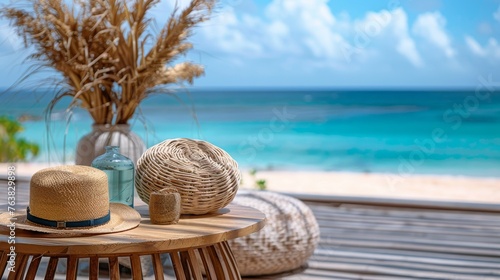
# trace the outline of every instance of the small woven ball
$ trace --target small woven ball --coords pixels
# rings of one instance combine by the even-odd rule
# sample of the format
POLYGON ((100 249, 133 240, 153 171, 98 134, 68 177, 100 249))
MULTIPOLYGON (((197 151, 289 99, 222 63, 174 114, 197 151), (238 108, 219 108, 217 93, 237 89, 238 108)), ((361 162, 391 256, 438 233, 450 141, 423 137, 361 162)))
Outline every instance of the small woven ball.
POLYGON ((149 205, 150 193, 169 187, 175 188, 181 196, 181 214, 204 214, 216 211, 223 208, 233 200, 237 192, 241 176, 237 164, 228 153, 212 144, 204 141, 182 138, 162 142, 146 150, 137 163, 135 181, 136 190, 141 200, 149 205))

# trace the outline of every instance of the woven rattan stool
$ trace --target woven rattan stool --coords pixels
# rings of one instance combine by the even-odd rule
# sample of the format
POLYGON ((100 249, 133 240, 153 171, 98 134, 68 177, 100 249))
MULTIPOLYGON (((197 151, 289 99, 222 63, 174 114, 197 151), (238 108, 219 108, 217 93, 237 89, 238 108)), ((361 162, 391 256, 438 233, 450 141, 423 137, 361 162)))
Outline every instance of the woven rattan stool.
POLYGON ((292 270, 297 268, 304 264, 313 253, 319 240, 319 227, 315 218, 309 207, 299 200, 288 196, 266 191, 238 192, 233 203, 258 209, 266 215, 266 226, 260 231, 241 238, 235 239, 230 242, 242 276, 274 274, 292 270))

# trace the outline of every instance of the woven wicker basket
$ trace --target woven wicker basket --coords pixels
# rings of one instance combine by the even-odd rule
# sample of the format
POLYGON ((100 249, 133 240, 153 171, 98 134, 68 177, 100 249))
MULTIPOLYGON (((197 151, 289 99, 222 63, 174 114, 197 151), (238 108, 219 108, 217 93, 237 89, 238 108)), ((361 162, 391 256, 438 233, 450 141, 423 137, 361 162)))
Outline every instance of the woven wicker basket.
POLYGON ((255 191, 251 192, 239 192, 233 203, 258 209, 266 215, 266 225, 262 230, 247 236, 229 241, 242 276, 263 275, 274 274, 292 270, 297 268, 304 264, 313 253, 318 243, 320 234, 317 222, 310 208, 300 201, 291 197, 267 191, 255 191))
POLYGON ((164 141, 148 149, 137 162, 135 184, 138 195, 145 203, 149 204, 150 193, 168 187, 176 188, 181 196, 181 214, 204 214, 216 211, 224 207, 232 201, 237 192, 241 176, 236 162, 223 150, 207 142, 183 138, 164 141))

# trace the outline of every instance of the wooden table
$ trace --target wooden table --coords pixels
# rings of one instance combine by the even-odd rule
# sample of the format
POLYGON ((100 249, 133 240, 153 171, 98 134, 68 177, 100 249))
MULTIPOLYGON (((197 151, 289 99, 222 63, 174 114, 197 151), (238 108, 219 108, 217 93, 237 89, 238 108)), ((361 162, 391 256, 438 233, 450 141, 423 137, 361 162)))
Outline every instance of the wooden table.
MULTIPOLYGON (((62 237, 56 235, 17 230, 16 235, 15 251, 17 255, 15 262, 15 273, 8 273, 8 279, 34 279, 42 258, 50 258, 45 274, 45 279, 54 279, 57 264, 59 259, 67 259, 66 279, 76 279, 79 259, 89 259, 89 279, 98 279, 99 273, 99 262, 104 259, 109 262, 109 270, 110 279, 120 279, 118 257, 126 257, 130 259, 132 279, 143 279, 140 256, 150 256, 154 270, 155 279, 164 279, 163 267, 160 258, 160 253, 169 253, 176 279, 203 279, 203 273, 207 279, 241 279, 236 263, 227 240, 247 235, 259 230, 265 225, 265 215, 252 208, 231 204, 215 213, 201 216, 183 216, 177 225, 154 225, 149 220, 147 207, 143 205, 136 208, 143 217, 140 226, 131 230, 118 233, 75 237, 62 237)), ((3 227, 0 232, 0 272, 7 271, 8 254, 12 245, 7 243, 8 232, 3 227)))

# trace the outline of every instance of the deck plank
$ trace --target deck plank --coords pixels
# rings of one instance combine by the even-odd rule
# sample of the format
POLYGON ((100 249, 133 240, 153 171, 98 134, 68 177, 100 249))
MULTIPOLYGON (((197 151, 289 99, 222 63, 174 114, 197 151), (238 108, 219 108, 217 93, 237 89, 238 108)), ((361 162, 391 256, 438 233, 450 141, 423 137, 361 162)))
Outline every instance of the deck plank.
POLYGON ((374 205, 362 199, 357 203, 351 198, 344 204, 341 200, 329 201, 305 201, 314 213, 320 226, 321 236, 320 242, 306 269, 294 274, 286 274, 244 279, 357 279, 372 280, 433 279, 500 280, 500 211, 496 212, 494 208, 487 205, 475 209, 470 205, 457 204, 456 208, 438 207, 427 208, 418 206, 415 201, 406 207, 401 203, 385 205, 378 203, 374 205), (481 209, 489 209, 482 213, 481 209))

